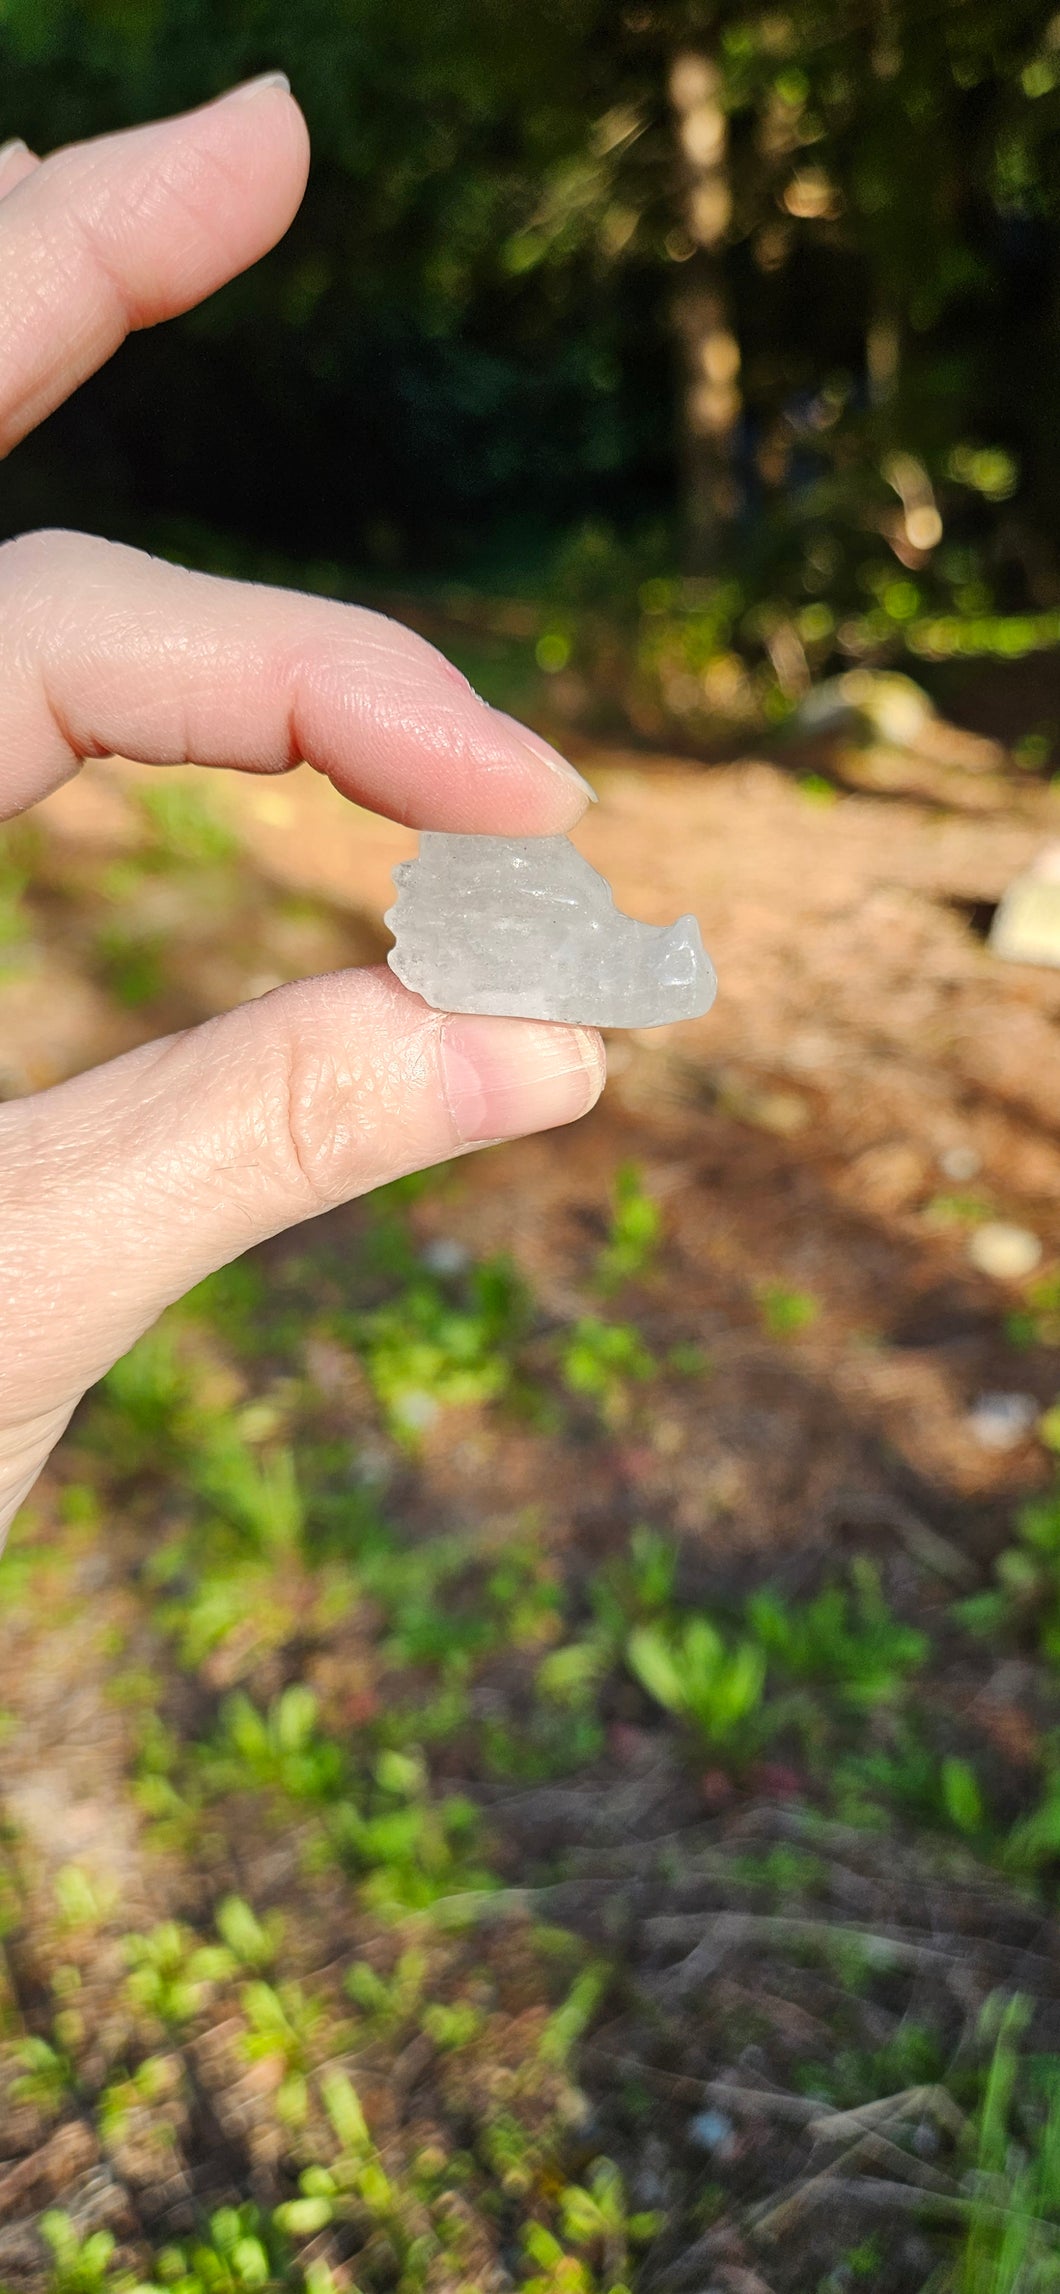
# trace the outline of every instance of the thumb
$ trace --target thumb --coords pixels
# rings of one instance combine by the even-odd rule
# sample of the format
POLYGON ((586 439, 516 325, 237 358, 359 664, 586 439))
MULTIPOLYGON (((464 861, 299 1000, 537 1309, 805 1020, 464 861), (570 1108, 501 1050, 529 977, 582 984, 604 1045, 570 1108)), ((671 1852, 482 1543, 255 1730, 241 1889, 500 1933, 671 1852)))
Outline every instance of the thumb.
POLYGON ((155 1042, 38 1096, 0 1107, 0 1359, 5 1366, 0 1402, 0 1528, 8 1520, 78 1398, 173 1300, 209 1272, 273 1233, 403 1174, 481 1144, 564 1123, 584 1114, 603 1088, 604 1050, 595 1031, 521 1020, 441 1014, 401 987, 386 967, 331 975, 288 986, 184 1034, 155 1042))

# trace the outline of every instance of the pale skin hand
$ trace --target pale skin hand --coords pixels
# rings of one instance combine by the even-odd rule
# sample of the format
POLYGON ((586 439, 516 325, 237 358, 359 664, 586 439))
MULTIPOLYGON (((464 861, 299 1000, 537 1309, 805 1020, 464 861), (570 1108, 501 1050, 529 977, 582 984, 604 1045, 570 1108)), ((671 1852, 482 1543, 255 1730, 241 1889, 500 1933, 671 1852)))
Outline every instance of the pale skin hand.
MULTIPOLYGON (((0 1111, 0 1538, 83 1392, 189 1286, 260 1239, 403 1173, 476 1145, 574 1120, 597 1099, 604 1077, 602 1044, 593 1031, 512 1020, 446 1017, 429 1009, 383 968, 303 981, 0 1111)), ((389 620, 355 608, 187 573, 124 548, 68 533, 36 533, 0 548, 0 819, 16 814, 72 776, 84 759, 119 751, 157 765, 187 761, 270 774, 305 759, 351 798, 417 827, 514 834, 564 832, 584 810, 586 788, 540 740, 484 705, 431 647, 389 620)), ((127 332, 187 309, 269 249, 286 229, 302 197, 309 158, 304 121, 283 83, 264 81, 190 115, 37 158, 19 144, 0 153, 0 454, 10 448, 113 352, 127 332)))

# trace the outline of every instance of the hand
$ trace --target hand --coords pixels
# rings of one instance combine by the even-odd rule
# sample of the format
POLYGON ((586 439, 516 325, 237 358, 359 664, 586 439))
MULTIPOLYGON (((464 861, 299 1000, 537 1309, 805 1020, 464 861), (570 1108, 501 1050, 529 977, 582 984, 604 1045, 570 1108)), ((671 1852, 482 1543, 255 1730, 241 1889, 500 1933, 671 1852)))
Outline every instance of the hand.
MULTIPOLYGON (((603 1087, 603 1048, 593 1031, 513 1020, 449 1017, 430 1010, 384 967, 301 982, 0 1111, 0 1538, 83 1392, 185 1288, 262 1238, 413 1169, 487 1142, 569 1121, 585 1111, 603 1087)), ((117 750, 155 764, 187 761, 279 774, 305 758, 350 798, 416 827, 517 834, 567 831, 585 807, 586 785, 544 743, 477 699, 457 672, 424 642, 381 616, 318 599, 202 577, 107 543, 66 533, 37 533, 0 548, 0 819, 18 812, 71 776, 83 760, 117 750)), ((116 348, 127 332, 188 308, 266 251, 286 229, 303 194, 308 158, 305 122, 278 75, 186 116, 35 159, 21 144, 0 151, 0 453, 10 447, 116 348)))

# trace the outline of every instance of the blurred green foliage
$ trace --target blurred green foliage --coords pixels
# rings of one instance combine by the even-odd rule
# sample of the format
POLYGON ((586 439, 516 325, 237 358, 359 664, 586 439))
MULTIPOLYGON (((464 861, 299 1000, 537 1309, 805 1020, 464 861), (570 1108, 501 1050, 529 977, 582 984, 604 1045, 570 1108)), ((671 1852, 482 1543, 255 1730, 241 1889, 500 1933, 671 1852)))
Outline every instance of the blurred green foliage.
POLYGON ((538 666, 549 675, 586 656, 585 616, 643 613, 641 669, 649 687, 713 678, 706 705, 745 718, 760 707, 754 656, 782 693, 835 651, 860 660, 908 649, 920 660, 1029 651, 1060 636, 1054 549, 1060 501, 1052 434, 1060 361, 1055 323, 1060 172, 1060 32, 1040 0, 789 0, 543 1, 515 11, 498 0, 310 0, 296 11, 261 0, 8 0, 0 16, 0 136, 19 132, 40 148, 194 104, 262 68, 284 66, 310 121, 316 162, 303 213, 274 255, 186 320, 141 339, 17 455, 5 475, 0 532, 52 518, 94 525, 215 565, 279 572, 339 592, 365 570, 405 581, 461 565, 509 585, 555 564, 550 591, 580 617, 577 646, 563 616, 536 633, 538 666), (737 502, 725 555, 740 577, 703 595, 673 585, 681 507, 678 305, 699 258, 686 233, 668 82, 674 60, 688 50, 709 60, 726 129, 727 220, 717 258, 741 359, 737 502), (553 554, 568 533, 583 535, 572 563, 553 554))
MULTIPOLYGON (((28 1905, 40 1902, 33 2020, 9 1984, 0 2034, 0 2078, 43 2142, 72 2121, 96 2132, 108 2169, 164 2184, 195 2136, 200 2069, 219 2033, 283 2173, 238 2205, 208 2186, 193 2216, 153 2218, 134 2252, 86 2216, 53 2209, 38 2218, 43 2294, 237 2294, 254 2287, 337 2294, 344 2272, 412 2294, 474 2281, 450 2225, 504 2237, 526 2294, 620 2294, 673 2221, 702 2236, 702 2166, 659 2208, 641 2205, 645 2117, 589 2115, 573 2083, 596 2053, 609 2094, 627 2095, 615 2031, 624 1987, 645 2000, 643 2030, 687 2030, 689 1994, 659 1989, 656 1947, 744 1933, 754 1980, 735 1994, 743 2044, 774 1982, 828 1979, 815 2014, 785 2012, 784 2094, 872 2112, 890 2167, 928 2159, 934 2181, 912 2181, 916 2205, 944 2196, 929 2255, 883 2285, 924 2294, 1020 2294, 1055 2284, 1060 2228, 1057 2069, 1010 1992, 968 1999, 973 1948, 1014 1971, 1050 1964, 1026 1945, 1055 1903, 1060 1854, 1056 1492, 1023 1509, 995 1587, 962 1605, 894 1553, 823 1552, 797 1574, 768 1551, 736 1572, 655 1521, 608 1520, 600 1543, 562 1541, 532 1507, 447 1529, 415 1496, 432 1424, 411 1429, 394 1396, 413 1389, 485 1436, 513 1417, 591 1471, 617 1419, 639 1445, 692 1368, 662 1349, 655 1303, 675 1248, 641 1169, 612 1172, 578 1262, 587 1295, 625 1284, 623 1324, 536 1295, 529 1268, 455 1249, 434 1218, 455 1201, 459 1170, 388 1190, 360 1212, 360 1245, 347 1262, 328 1237, 213 1277, 148 1333, 91 1396, 64 1453, 57 1495, 37 1494, 0 1569, 7 1632, 32 1612, 63 1657, 84 1621, 77 1567, 105 1535, 126 1556, 105 1659, 148 1871, 169 1894, 130 1892, 110 1871, 67 1862, 32 1899, 24 1877, 0 1896, 0 1972, 16 1967, 28 1905), (647 1989, 614 1922, 581 1937, 561 1927, 596 1802, 635 1792, 653 1837, 605 1847, 622 1887, 655 1855, 647 1989), (891 1868, 913 1843, 922 1891, 973 1888, 975 1927, 963 1958, 919 1909, 893 1921, 891 1868), (984 1627, 1004 1672, 1026 1674, 1025 1758, 1014 1762, 966 1691, 983 1673, 984 1627), (513 1862, 506 1807, 570 1810, 579 1838, 513 1862), (389 2064, 422 2061, 435 2116, 394 2127, 389 2064), (707 1910, 682 1908, 694 1852, 706 1858, 707 1910), (314 1363, 333 1377, 338 1347, 355 1412, 314 1383, 314 1363), (873 1834, 884 1834, 885 1894, 866 1905, 873 1834), (1006 1872, 1026 1893, 998 1896, 1006 1872)), ((667 2160, 714 2136, 711 2094, 694 2075, 669 2121, 651 2093, 667 2160)), ((849 2248, 846 2218, 828 2289, 872 2278, 874 2248, 849 2248)), ((20 1850, 13 1831, 0 1841, 0 1884, 20 1850)), ((784 1315, 756 1348, 788 1346, 784 1315)), ((717 2148, 717 2175, 746 2172, 717 2148)))

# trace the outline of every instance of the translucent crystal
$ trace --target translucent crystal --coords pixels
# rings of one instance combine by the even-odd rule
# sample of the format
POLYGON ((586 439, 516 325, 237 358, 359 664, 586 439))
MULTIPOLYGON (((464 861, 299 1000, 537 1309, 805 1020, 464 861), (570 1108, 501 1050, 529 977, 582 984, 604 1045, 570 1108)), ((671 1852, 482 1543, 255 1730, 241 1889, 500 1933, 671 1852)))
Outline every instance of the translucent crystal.
POLYGON ((394 869, 399 898, 385 919, 396 937, 388 962, 404 984, 437 1008, 460 1012, 517 1016, 614 1027, 649 1027, 706 1013, 716 994, 716 978, 692 915, 666 928, 636 921, 616 909, 609 885, 564 836, 520 839, 430 832, 421 835, 419 856, 394 869))

